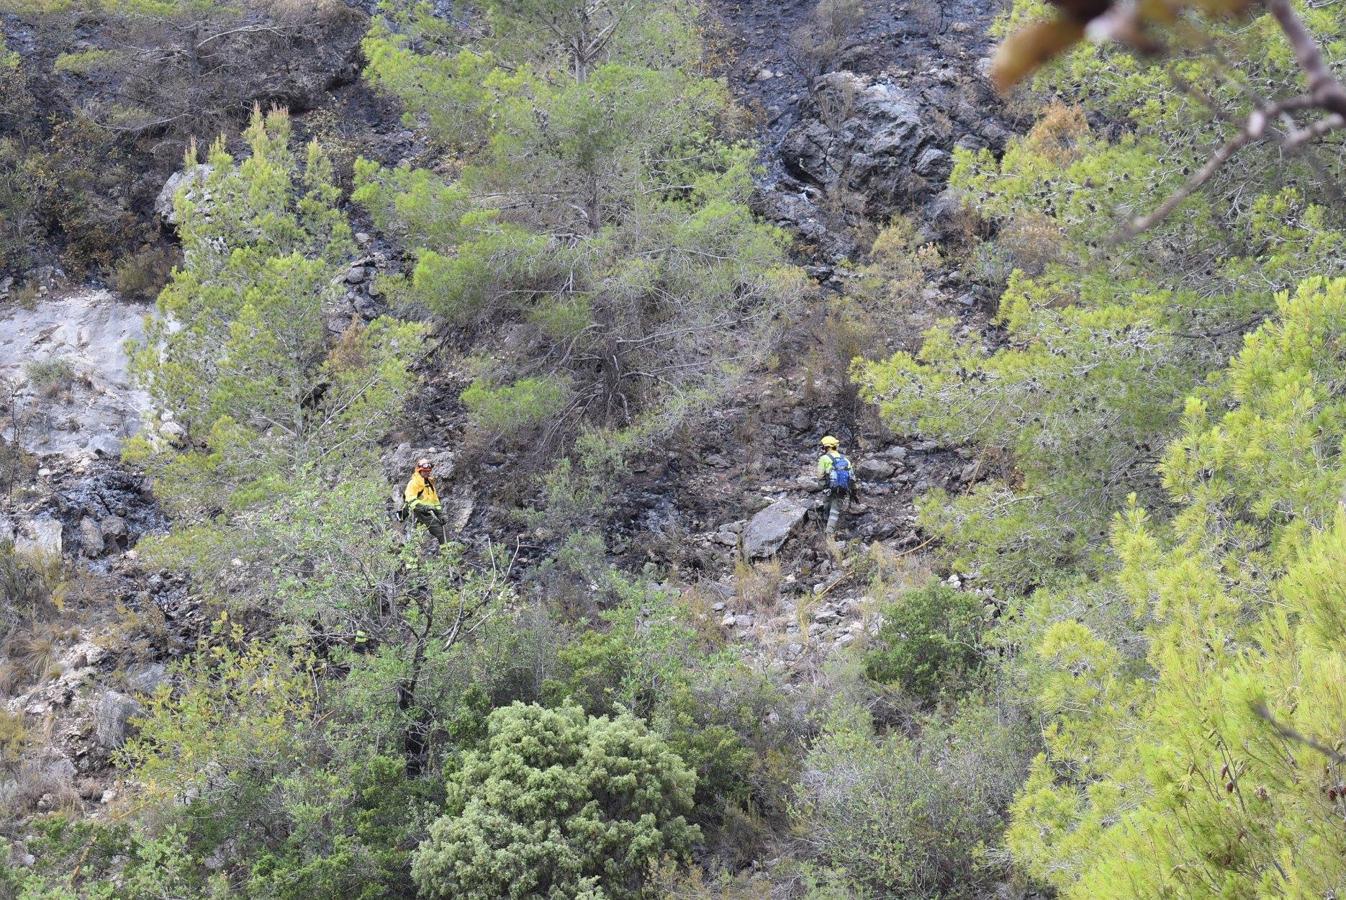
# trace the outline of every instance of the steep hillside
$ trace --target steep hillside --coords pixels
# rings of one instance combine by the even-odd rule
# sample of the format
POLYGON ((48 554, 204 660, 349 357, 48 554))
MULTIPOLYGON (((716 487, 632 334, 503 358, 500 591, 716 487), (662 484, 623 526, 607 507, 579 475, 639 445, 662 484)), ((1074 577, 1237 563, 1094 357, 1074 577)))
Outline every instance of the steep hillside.
POLYGON ((1281 1, 1184 6, 1180 26, 1146 6, 906 0, 483 0, 479 3, 132 0, 78 4, 0 1, 0 897, 852 897, 1241 896, 1341 892, 1340 618, 1343 285, 1346 27, 1334 9, 1281 1), (845 501, 819 480, 821 441, 837 437, 860 485, 845 501), (443 505, 402 496, 414 469, 443 505))

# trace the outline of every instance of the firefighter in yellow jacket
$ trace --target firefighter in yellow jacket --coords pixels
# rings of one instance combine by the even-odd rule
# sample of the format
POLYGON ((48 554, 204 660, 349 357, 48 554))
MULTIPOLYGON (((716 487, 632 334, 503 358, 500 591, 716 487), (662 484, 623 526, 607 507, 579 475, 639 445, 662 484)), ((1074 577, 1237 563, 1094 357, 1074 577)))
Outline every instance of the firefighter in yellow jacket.
POLYGON ((425 525, 441 546, 446 542, 445 528, 448 522, 437 494, 432 461, 427 458, 422 458, 417 461, 415 470, 404 491, 404 500, 407 511, 414 522, 425 525))

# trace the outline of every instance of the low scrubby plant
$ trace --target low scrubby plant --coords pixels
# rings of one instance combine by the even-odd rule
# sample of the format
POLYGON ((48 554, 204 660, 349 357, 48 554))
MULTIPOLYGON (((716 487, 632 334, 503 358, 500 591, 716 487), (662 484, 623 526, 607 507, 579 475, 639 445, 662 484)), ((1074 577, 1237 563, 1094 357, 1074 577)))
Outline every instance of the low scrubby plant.
POLYGON ((36 360, 28 363, 25 367, 25 373, 34 392, 47 399, 55 399, 68 394, 73 389, 77 376, 73 363, 66 357, 54 357, 44 360, 36 360))
POLYGON ((882 610, 884 622, 865 662, 866 675, 875 681, 896 686, 906 693, 926 703, 936 702, 942 695, 961 693, 971 685, 981 666, 983 650, 982 637, 986 625, 981 598, 936 581, 923 587, 903 592, 882 610))
POLYGON ((978 849, 998 842, 1015 791, 1023 779, 1036 746, 1030 726, 1015 712, 969 703, 951 722, 929 721, 915 740, 896 732, 876 738, 862 715, 831 725, 807 755, 794 810, 796 828, 811 860, 822 868, 829 881, 853 886, 847 895, 964 898, 988 896, 990 880, 1003 876, 978 849))

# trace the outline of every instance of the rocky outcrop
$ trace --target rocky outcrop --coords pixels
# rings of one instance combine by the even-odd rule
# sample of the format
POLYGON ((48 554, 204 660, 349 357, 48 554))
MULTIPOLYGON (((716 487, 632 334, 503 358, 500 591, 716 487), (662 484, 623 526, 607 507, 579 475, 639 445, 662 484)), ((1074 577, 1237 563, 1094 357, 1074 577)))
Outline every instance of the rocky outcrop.
MULTIPOLYGON (((371 321, 386 311, 387 305, 379 283, 380 276, 392 274, 395 269, 388 255, 380 250, 366 253, 349 264, 343 273, 337 277, 337 287, 342 290, 323 308, 327 330, 334 335, 342 333, 354 321, 371 321)), ((373 240, 369 234, 362 232, 355 234, 356 243, 361 249, 368 250, 373 240)))
POLYGON ((44 514, 27 521, 20 523, 10 536, 16 551, 26 554, 60 559, 63 551, 63 539, 61 523, 49 515, 44 514))
POLYGON ((126 742, 130 728, 130 719, 143 714, 143 707, 133 698, 116 691, 109 690, 103 693, 96 702, 94 713, 94 728, 95 738, 99 746, 106 750, 114 750, 119 748, 126 742))
POLYGON ((29 308, 12 303, 0 315, 0 383, 8 383, 5 400, 13 408, 8 430, 28 452, 115 456, 123 439, 136 431, 150 398, 131 384, 126 343, 143 339, 146 308, 127 303, 108 291, 90 290, 40 299, 29 308))
POLYGON ((0 542, 12 542, 18 551, 45 556, 79 555, 91 561, 115 558, 132 549, 141 536, 162 527, 165 522, 145 479, 111 461, 86 458, 47 457, 39 462, 36 477, 27 481, 22 497, 16 494, 0 501, 0 542))
POLYGON ((813 113, 788 132, 781 150, 787 170, 796 178, 843 192, 865 213, 907 205, 912 199, 929 190, 934 180, 948 175, 948 154, 932 145, 935 137, 924 124, 915 95, 892 81, 873 81, 850 72, 832 72, 815 80, 810 106, 813 113))
POLYGON ((186 190, 188 199, 195 203, 209 202, 212 196, 204 190, 204 183, 212 171, 212 166, 205 164, 201 164, 188 169, 179 170, 169 177, 155 200, 154 210, 162 222, 175 226, 181 224, 175 208, 176 197, 180 191, 186 190))
POLYGON ((887 75, 869 76, 847 71, 830 72, 815 79, 799 122, 787 132, 780 150, 788 174, 802 184, 818 186, 833 204, 856 216, 880 222, 898 212, 911 213, 931 204, 943 192, 953 165, 954 146, 1000 148, 1009 134, 994 114, 994 104, 979 76, 945 69, 922 86, 887 75))
POLYGON ((789 498, 784 498, 773 503, 753 516, 749 521, 743 533, 744 554, 750 559, 768 557, 777 553, 807 515, 808 508, 789 498))

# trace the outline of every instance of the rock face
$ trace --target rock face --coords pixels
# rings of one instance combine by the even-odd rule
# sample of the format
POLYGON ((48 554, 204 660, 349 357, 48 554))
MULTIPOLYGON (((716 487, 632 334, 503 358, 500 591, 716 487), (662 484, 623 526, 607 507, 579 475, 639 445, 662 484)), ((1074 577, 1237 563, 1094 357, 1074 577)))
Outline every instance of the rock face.
POLYGON ((744 551, 748 558, 762 558, 774 555, 802 522, 807 514, 807 508, 788 498, 784 498, 773 503, 753 516, 749 521, 744 531, 744 551))
POLYGON ((211 197, 202 193, 200 188, 212 171, 212 166, 200 163, 190 169, 184 169, 174 173, 166 182, 155 200, 154 210, 163 222, 175 226, 181 223, 174 206, 177 193, 185 187, 188 192, 188 197, 194 202, 208 201, 211 197))
POLYGON ((142 413, 149 407, 149 397, 131 386, 125 343, 143 339, 146 308, 123 302, 110 292, 93 290, 39 300, 31 309, 11 304, 0 315, 0 379, 15 386, 18 411, 18 443, 29 452, 111 456, 117 452, 120 439, 137 431, 142 413))
POLYGON ((62 524, 52 517, 44 515, 20 526, 14 537, 14 548, 20 552, 60 558, 63 549, 62 524))
POLYGON ((855 196, 868 213, 907 205, 907 200, 932 190, 924 179, 946 177, 948 154, 930 145, 935 137, 923 124, 916 96, 892 81, 874 81, 851 72, 831 72, 814 82, 812 104, 816 116, 803 120, 787 134, 781 154, 789 173, 804 181, 839 188, 855 196))
POLYGON ((127 695, 114 691, 106 691, 97 702, 94 716, 95 736, 98 744, 105 749, 112 750, 122 747, 128 736, 130 719, 141 714, 143 710, 139 703, 127 695))

